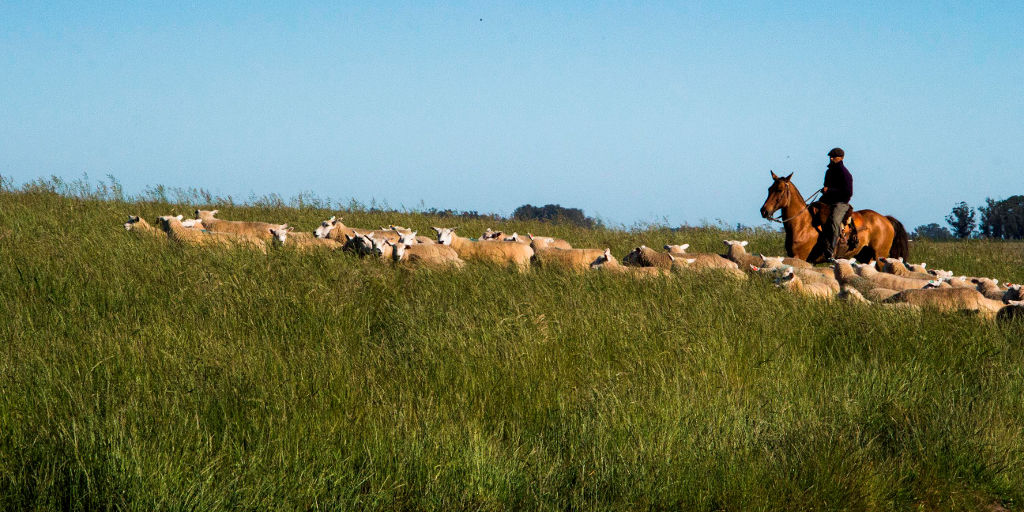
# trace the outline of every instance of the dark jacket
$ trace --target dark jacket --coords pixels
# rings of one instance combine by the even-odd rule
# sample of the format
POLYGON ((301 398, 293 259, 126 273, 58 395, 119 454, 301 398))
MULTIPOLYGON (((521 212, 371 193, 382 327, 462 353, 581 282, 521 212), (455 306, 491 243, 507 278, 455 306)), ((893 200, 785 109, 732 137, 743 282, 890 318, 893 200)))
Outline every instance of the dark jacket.
POLYGON ((829 163, 824 180, 824 187, 828 187, 828 191, 821 196, 820 201, 828 204, 845 203, 849 203, 853 193, 852 176, 841 161, 837 163, 829 163))

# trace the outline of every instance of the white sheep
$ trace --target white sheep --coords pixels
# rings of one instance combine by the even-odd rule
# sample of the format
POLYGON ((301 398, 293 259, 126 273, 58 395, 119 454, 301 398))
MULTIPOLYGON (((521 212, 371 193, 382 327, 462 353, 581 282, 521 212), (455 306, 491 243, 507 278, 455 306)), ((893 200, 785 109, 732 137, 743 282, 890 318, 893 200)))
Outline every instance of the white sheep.
POLYGON ((447 228, 433 227, 437 235, 437 242, 442 245, 451 246, 458 254, 461 259, 468 261, 472 260, 486 262, 501 265, 512 265, 522 272, 528 271, 534 251, 531 247, 513 242, 476 242, 455 234, 456 228, 447 228))
POLYGON ((926 272, 918 272, 912 271, 906 266, 901 258, 889 258, 883 257, 878 259, 879 264, 882 266, 881 271, 889 273, 894 275, 928 281, 933 280, 934 276, 926 272))
POLYGON ((581 271, 588 270, 596 260, 604 255, 604 251, 599 249, 572 249, 550 248, 534 249, 534 253, 531 262, 539 267, 553 267, 581 271))
POLYGON ((929 282, 925 280, 905 277, 878 271, 876 266, 869 264, 859 264, 851 262, 855 269, 857 274, 872 281, 875 287, 898 291, 910 289, 921 289, 929 282))
POLYGON ((123 225, 126 230, 137 235, 143 235, 166 240, 167 238, 166 233, 162 230, 152 226, 144 219, 139 216, 129 216, 128 222, 124 223, 123 225))
POLYGON ((786 266, 775 271, 781 271, 781 275, 776 279, 776 284, 788 290, 810 297, 824 299, 830 299, 835 298, 839 291, 838 286, 834 288, 824 283, 805 283, 801 277, 796 274, 794 267, 786 266))
POLYGON ((266 253, 266 243, 263 238, 245 234, 204 231, 192 228, 183 227, 181 216, 161 216, 160 220, 161 228, 167 232, 168 239, 179 244, 200 247, 218 246, 228 248, 233 248, 237 247, 251 249, 266 253))
MULTIPOLYGON (((572 246, 567 241, 558 238, 534 235, 531 233, 527 233, 529 240, 527 241, 535 250, 539 248, 549 248, 572 249, 572 246)), ((517 237, 517 233, 513 233, 513 237, 517 237)))
POLYGON ((761 257, 750 254, 746 252, 745 248, 748 244, 748 241, 727 240, 723 240, 723 244, 727 246, 727 252, 724 256, 735 263, 744 270, 750 267, 751 265, 760 267, 764 265, 764 261, 761 257))
POLYGON ((674 245, 670 244, 665 244, 663 247, 668 253, 674 256, 683 256, 687 255, 686 251, 691 245, 687 243, 674 245))
POLYGON ((840 286, 840 290, 847 288, 857 289, 864 297, 874 302, 880 302, 896 294, 897 290, 886 288, 877 282, 865 277, 858 275, 854 270, 851 260, 845 259, 837 259, 833 266, 834 278, 840 286))
POLYGON ((456 251, 449 246, 437 244, 423 244, 409 245, 400 242, 396 244, 386 241, 385 243, 391 246, 392 252, 392 260, 397 263, 405 263, 410 265, 437 268, 460 268, 464 266, 464 260, 460 259, 456 251))
POLYGON ((265 222, 243 221, 233 221, 214 218, 219 210, 197 210, 194 211, 196 219, 200 220, 206 231, 224 233, 230 233, 255 237, 263 240, 270 241, 274 237, 270 233, 270 228, 275 228, 280 225, 265 222))
POLYGON ((675 258, 672 254, 659 252, 644 245, 637 247, 623 258, 623 264, 627 266, 644 267, 654 267, 666 269, 672 269, 675 265, 675 258))
POLYGON ((665 268, 653 267, 629 266, 622 265, 619 261, 612 256, 610 248, 606 248, 601 256, 596 259, 590 266, 591 269, 603 271, 611 273, 624 274, 639 278, 644 278, 660 276, 666 276, 670 274, 670 270, 665 268))
POLYGON ((293 247, 300 250, 308 250, 322 248, 333 250, 341 248, 342 244, 336 240, 316 237, 311 233, 305 232, 294 232, 294 228, 282 223, 278 228, 270 228, 272 233, 275 246, 293 247))
POLYGON ((1002 301, 985 298, 981 293, 976 290, 964 288, 931 288, 927 289, 905 289, 884 301, 888 303, 906 303, 923 308, 936 309, 942 311, 975 311, 988 318, 994 318, 1004 306, 1002 301))

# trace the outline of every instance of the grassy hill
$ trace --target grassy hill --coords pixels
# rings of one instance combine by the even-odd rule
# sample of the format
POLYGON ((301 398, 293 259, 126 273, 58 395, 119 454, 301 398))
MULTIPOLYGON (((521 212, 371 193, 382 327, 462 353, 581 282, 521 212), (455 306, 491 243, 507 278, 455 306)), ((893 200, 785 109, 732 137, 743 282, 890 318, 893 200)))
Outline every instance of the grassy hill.
MULTIPOLYGON (((200 204, 161 196, 126 200, 116 191, 78 193, 39 183, 0 194, 0 509, 18 509, 465 509, 943 509, 1018 508, 1024 498, 1024 328, 987 323, 971 316, 895 311, 858 304, 816 302, 786 293, 756 279, 746 282, 687 275, 643 281, 600 273, 573 275, 545 269, 525 274, 474 264, 459 272, 409 272, 339 253, 195 251, 129 235, 121 226, 127 215, 187 214, 200 204)), ((465 234, 489 227, 563 237, 578 246, 611 247, 618 257, 637 244, 691 243, 691 251, 720 251, 722 238, 748 238, 753 251, 782 254, 782 236, 772 232, 730 233, 712 229, 595 229, 356 209, 344 213, 347 224, 364 228, 392 222, 429 232, 429 225, 459 225, 465 234)), ((912 259, 967 274, 1024 282, 1024 249, 1019 243, 974 242, 912 245, 912 259)), ((309 230, 334 213, 323 205, 257 201, 258 206, 218 205, 222 218, 281 221, 309 230)))

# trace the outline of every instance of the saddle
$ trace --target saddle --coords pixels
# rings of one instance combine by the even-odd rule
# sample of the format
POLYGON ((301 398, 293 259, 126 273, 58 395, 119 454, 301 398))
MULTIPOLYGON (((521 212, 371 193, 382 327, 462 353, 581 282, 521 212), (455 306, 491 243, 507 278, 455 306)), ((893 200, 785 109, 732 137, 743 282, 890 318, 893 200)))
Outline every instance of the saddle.
MULTIPOLYGON (((854 209, 851 205, 844 216, 841 222, 842 227, 840 235, 839 246, 837 250, 845 243, 848 251, 854 250, 859 243, 856 226, 853 220, 854 209)), ((830 218, 832 211, 832 205, 821 202, 813 202, 807 207, 811 215, 811 223, 815 230, 820 233, 830 222, 830 218)))

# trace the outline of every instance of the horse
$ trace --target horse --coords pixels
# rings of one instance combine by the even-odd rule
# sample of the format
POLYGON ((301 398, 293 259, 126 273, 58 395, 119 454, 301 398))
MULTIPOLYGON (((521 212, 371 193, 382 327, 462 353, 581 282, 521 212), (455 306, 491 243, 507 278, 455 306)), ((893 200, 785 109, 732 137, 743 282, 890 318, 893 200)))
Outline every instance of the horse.
MULTIPOLYGON (((771 171, 773 183, 768 190, 768 195, 760 211, 762 218, 773 220, 773 214, 781 209, 786 238, 785 247, 788 256, 805 260, 812 263, 825 262, 823 247, 826 240, 813 225, 810 210, 797 188, 791 183, 792 173, 782 178, 771 171)), ((890 216, 884 216, 872 210, 859 210, 852 213, 852 221, 857 230, 858 242, 855 248, 851 250, 843 244, 835 250, 835 258, 854 258, 863 264, 879 257, 909 258, 908 235, 903 225, 896 219, 890 216)))

